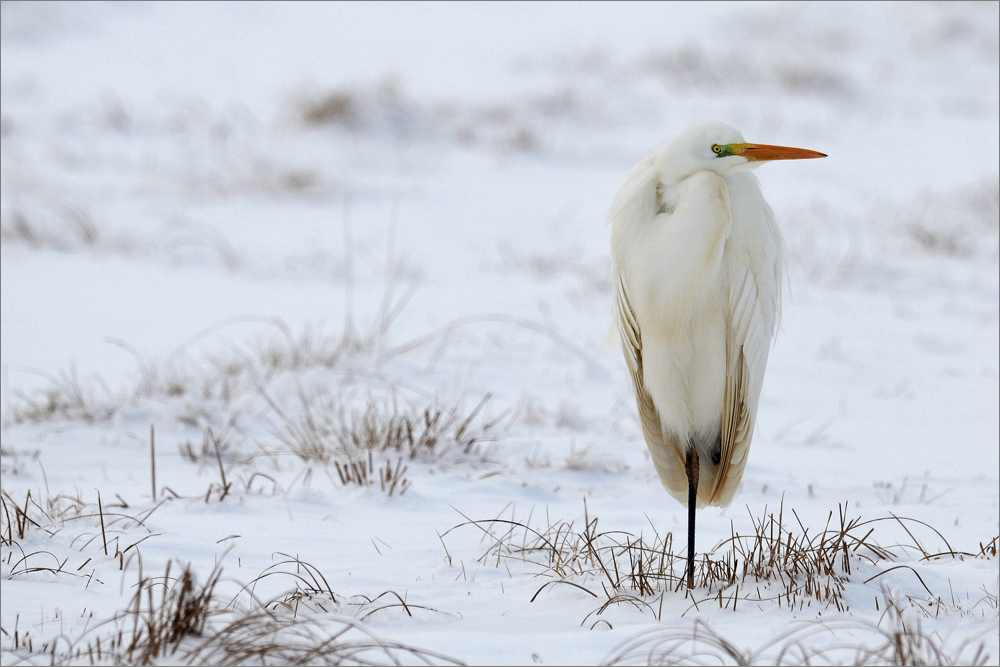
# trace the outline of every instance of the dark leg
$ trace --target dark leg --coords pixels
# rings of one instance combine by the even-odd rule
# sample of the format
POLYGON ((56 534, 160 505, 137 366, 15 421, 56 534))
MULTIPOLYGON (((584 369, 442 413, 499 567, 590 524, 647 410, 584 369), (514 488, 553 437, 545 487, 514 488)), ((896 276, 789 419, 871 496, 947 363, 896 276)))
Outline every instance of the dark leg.
POLYGON ((685 469, 689 484, 688 507, 688 547, 687 570, 687 583, 689 589, 694 587, 695 526, 698 484, 699 480, 699 457, 692 442, 687 450, 685 469))

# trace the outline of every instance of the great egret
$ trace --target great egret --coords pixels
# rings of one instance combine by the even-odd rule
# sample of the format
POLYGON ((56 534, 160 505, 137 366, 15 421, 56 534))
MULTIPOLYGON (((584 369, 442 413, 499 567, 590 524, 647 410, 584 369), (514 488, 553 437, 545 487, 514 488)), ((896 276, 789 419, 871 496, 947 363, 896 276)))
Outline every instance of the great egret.
POLYGON ((825 154, 804 149, 746 143, 740 132, 723 122, 691 126, 631 170, 609 210, 616 296, 616 319, 624 354, 633 381, 642 430, 660 480, 669 493, 688 508, 687 586, 694 586, 695 507, 729 505, 740 482, 747 459, 769 349, 779 316, 783 260, 781 235, 752 169, 769 160, 823 158, 825 154))

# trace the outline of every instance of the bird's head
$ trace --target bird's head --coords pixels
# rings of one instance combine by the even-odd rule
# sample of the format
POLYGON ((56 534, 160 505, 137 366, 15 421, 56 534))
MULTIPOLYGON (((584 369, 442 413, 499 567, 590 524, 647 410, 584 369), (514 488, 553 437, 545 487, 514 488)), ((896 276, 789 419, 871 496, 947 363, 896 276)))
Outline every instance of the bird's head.
POLYGON ((827 157, 822 153, 806 149, 747 143, 740 132, 728 124, 716 122, 691 126, 683 131, 669 143, 661 148, 656 155, 656 167, 662 181, 669 184, 677 182, 699 171, 713 171, 722 175, 752 169, 767 161, 794 159, 805 159, 827 157))

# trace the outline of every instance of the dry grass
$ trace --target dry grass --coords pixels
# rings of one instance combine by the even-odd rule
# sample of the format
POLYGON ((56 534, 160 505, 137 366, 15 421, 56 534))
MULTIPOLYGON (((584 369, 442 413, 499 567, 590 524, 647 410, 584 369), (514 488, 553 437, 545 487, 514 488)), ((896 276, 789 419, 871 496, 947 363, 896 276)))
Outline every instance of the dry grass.
POLYGON ((288 105, 288 116, 294 125, 307 129, 336 128, 360 135, 398 139, 424 138, 450 140, 465 146, 480 145, 505 153, 527 153, 539 151, 545 146, 545 124, 553 119, 567 120, 581 114, 580 96, 568 89, 553 94, 525 96, 517 101, 504 100, 485 104, 460 104, 456 103, 422 104, 406 95, 400 82, 393 77, 365 84, 321 90, 305 90, 292 97, 288 105))
MULTIPOLYGON (((948 558, 975 558, 976 554, 954 551, 940 533, 921 521, 893 516, 866 521, 848 516, 846 505, 829 514, 825 527, 815 533, 801 523, 793 510, 794 524, 782 509, 751 518, 752 531, 743 534, 733 529, 731 536, 695 559, 695 589, 687 590, 685 576, 686 555, 675 551, 673 534, 656 534, 651 540, 624 531, 601 531, 598 519, 585 512, 582 530, 572 522, 550 522, 541 528, 513 519, 470 520, 448 531, 470 526, 477 528, 488 545, 478 561, 498 567, 515 561, 532 565, 546 581, 536 592, 535 597, 549 586, 564 584, 578 587, 603 603, 594 613, 599 616, 612 605, 628 604, 660 616, 666 594, 678 594, 690 599, 692 610, 707 604, 735 611, 740 605, 766 603, 798 612, 807 608, 851 610, 845 595, 846 586, 858 570, 870 575, 866 583, 896 568, 907 568, 929 597, 911 599, 927 603, 919 607, 928 617, 938 614, 945 601, 927 588, 918 571, 905 564, 878 571, 878 565, 919 555, 921 561, 948 558), (906 540, 882 547, 873 539, 877 527, 901 530, 906 540), (943 546, 929 550, 917 536, 917 529, 928 531, 943 546)), ((983 547, 983 554, 990 554, 989 547, 983 547)))
POLYGON ((348 598, 333 591, 327 579, 318 568, 298 558, 285 554, 277 554, 284 558, 268 568, 243 589, 253 598, 258 584, 269 577, 291 577, 295 583, 294 589, 272 599, 263 606, 267 609, 291 613, 296 619, 304 614, 314 615, 349 614, 354 618, 363 621, 387 611, 400 610, 410 619, 417 613, 451 616, 441 611, 407 601, 405 595, 389 590, 373 597, 358 595, 348 598))
MULTIPOLYGON (((263 397, 270 404, 266 389, 283 375, 322 369, 341 371, 348 379, 358 375, 379 376, 383 365, 394 358, 428 346, 436 345, 438 358, 455 332, 473 324, 511 324, 541 334, 583 358, 592 372, 609 375, 594 357, 546 326, 529 320, 498 316, 460 318, 431 333, 390 347, 390 329, 412 296, 415 287, 396 295, 397 270, 400 264, 389 248, 385 289, 377 319, 364 330, 353 325, 353 294, 349 207, 345 205, 345 233, 348 249, 345 279, 346 316, 342 332, 333 336, 307 329, 297 334, 278 318, 239 317, 227 319, 204 330, 183 344, 171 357, 159 363, 148 362, 139 351, 124 341, 112 341, 134 356, 139 374, 131 386, 115 392, 98 377, 81 382, 74 369, 49 378, 48 386, 30 393, 15 391, 3 426, 59 420, 81 419, 90 422, 109 420, 124 407, 145 399, 188 399, 189 411, 181 420, 198 427, 217 426, 212 417, 230 412, 238 402, 246 406, 263 397), (201 342, 231 325, 259 323, 269 327, 268 334, 241 345, 228 344, 220 351, 195 359, 188 352, 201 342)), ((422 418, 431 420, 423 430, 436 439, 436 432, 454 424, 454 407, 442 408, 434 404, 424 416, 414 413, 389 418, 389 428, 400 426, 418 427, 422 418)), ((322 446, 314 450, 309 426, 302 428, 284 419, 297 443, 295 449, 308 460, 323 459, 322 446)), ((242 261, 223 239, 214 241, 227 264, 237 266, 242 261)), ((386 415, 367 415, 377 421, 386 415)), ((541 264, 531 270, 547 271, 541 264)))
POLYGON ((0 243, 22 243, 34 249, 48 249, 66 252, 87 247, 105 246, 126 247, 130 246, 125 237, 117 238, 106 238, 100 227, 88 212, 81 207, 65 203, 53 203, 44 210, 34 210, 30 214, 21 208, 15 208, 8 215, 0 220, 0 243))
POLYGON ((529 252, 524 253, 516 251, 508 240, 497 245, 501 265, 497 268, 507 272, 513 270, 528 273, 540 280, 547 281, 561 274, 584 270, 589 264, 580 259, 581 251, 577 248, 551 251, 529 252))
MULTIPOLYGON (((169 561, 162 576, 145 577, 141 572, 132 597, 127 607, 74 641, 63 635, 37 644, 27 633, 3 630, 11 643, 3 650, 6 665, 12 659, 21 663, 80 664, 295 665, 453 664, 463 663, 438 653, 379 638, 354 619, 332 613, 338 609, 326 609, 317 598, 323 596, 337 606, 337 597, 317 569, 294 558, 274 566, 294 565, 295 573, 268 569, 253 582, 278 574, 296 578, 296 590, 268 602, 261 603, 251 595, 250 609, 241 611, 219 592, 223 569, 217 564, 202 584, 189 566, 173 577, 169 561), (320 613, 302 615, 307 610, 320 613)), ((387 608, 400 607, 409 613, 419 605, 408 605, 402 597, 390 592, 354 605, 367 616, 387 608), (397 602, 385 599, 394 596, 397 602)))
POLYGON ((395 466, 391 460, 386 460, 379 469, 374 467, 373 459, 370 454, 367 461, 361 460, 347 461, 342 466, 340 462, 334 462, 341 482, 345 487, 354 484, 364 487, 373 486, 377 471, 380 490, 391 497, 398 489, 400 497, 412 484, 406 476, 409 467, 405 465, 403 457, 396 458, 395 466))
POLYGON ((339 127, 354 132, 388 136, 398 139, 412 138, 419 132, 429 130, 427 113, 405 94, 399 81, 392 77, 387 77, 366 86, 301 92, 290 101, 291 116, 300 126, 310 129, 325 127, 339 127))
POLYGON ((44 389, 31 393, 14 390, 15 402, 11 404, 6 418, 11 425, 22 423, 37 423, 57 419, 81 419, 89 423, 106 420, 112 417, 127 401, 126 397, 117 395, 98 378, 92 384, 83 384, 77 374, 74 366, 67 371, 62 371, 58 375, 49 377, 49 384, 44 389))
POLYGON ((490 399, 489 393, 483 397, 471 411, 464 412, 459 406, 435 402, 426 406, 401 405, 394 391, 385 396, 368 395, 359 408, 353 396, 323 392, 310 399, 300 389, 298 395, 301 411, 297 414, 288 413, 264 394, 280 421, 275 429, 275 436, 303 461, 329 463, 339 458, 349 460, 367 459, 370 453, 397 455, 410 459, 437 460, 453 451, 469 456, 483 456, 482 444, 489 443, 496 420, 474 422, 490 399))
POLYGON ((998 547, 1000 547, 1000 535, 994 537, 986 543, 980 542, 980 552, 978 555, 983 558, 995 558, 998 553, 998 547))
MULTIPOLYGON (((390 496, 406 493, 409 460, 478 464, 489 460, 496 445, 498 419, 490 420, 482 414, 490 396, 486 395, 469 411, 459 402, 446 402, 419 388, 394 381, 377 369, 386 361, 448 335, 431 335, 389 350, 386 341, 390 327, 410 295, 395 299, 388 287, 377 323, 367 331, 359 331, 347 320, 341 337, 322 336, 308 330, 297 336, 279 319, 251 319, 273 326, 272 334, 256 344, 233 346, 198 363, 186 357, 186 350, 217 330, 249 318, 224 322, 194 337, 171 359, 159 365, 148 363, 138 351, 122 341, 117 343, 135 356, 139 369, 138 383, 128 392, 115 393, 104 385, 100 392, 81 382, 74 372, 62 374, 43 392, 21 396, 8 412, 6 426, 60 419, 108 420, 124 407, 149 398, 182 401, 187 406, 178 420, 203 432, 200 447, 189 440, 180 446, 181 456, 206 468, 219 468, 219 480, 204 493, 204 501, 223 500, 235 491, 233 471, 252 462, 257 456, 291 454, 308 466, 301 479, 310 480, 313 463, 335 469, 342 485, 377 486, 390 496), (264 417, 262 411, 271 413, 272 433, 280 447, 257 441, 257 450, 248 453, 237 434, 246 432, 242 424, 264 417), (306 395, 300 381, 315 373, 325 377, 321 385, 340 384, 345 390, 306 395), (285 395, 292 381, 299 389, 290 406, 271 397, 285 395), (403 403, 396 394, 399 387, 412 391, 417 400, 403 403), (363 398, 357 398, 357 384, 366 383, 375 390, 363 398)), ((248 490, 255 479, 266 476, 259 472, 244 481, 248 490)), ((167 496, 180 497, 174 490, 164 487, 167 496)))
POLYGON ((919 619, 910 619, 902 609, 889 605, 885 625, 857 618, 805 622, 753 649, 742 649, 699 619, 690 629, 656 629, 638 634, 621 645, 600 664, 607 665, 660 665, 699 664, 748 666, 757 665, 987 665, 991 658, 981 637, 995 629, 989 628, 961 641, 949 643, 936 633, 925 631, 919 619))
POLYGON ((254 457, 245 453, 241 447, 246 438, 234 443, 233 434, 233 429, 242 413, 234 413, 216 434, 210 426, 206 428, 200 445, 196 448, 194 444, 189 441, 183 443, 178 447, 181 457, 200 465, 199 475, 207 468, 212 467, 225 463, 225 469, 248 464, 253 461, 254 457))
POLYGON ((356 621, 344 618, 327 619, 324 623, 311 619, 293 618, 262 610, 238 617, 188 651, 176 656, 183 664, 198 665, 237 665, 246 664, 277 665, 397 665, 414 662, 420 664, 464 664, 457 660, 435 652, 380 638, 356 621))
POLYGON ((489 460, 495 445, 497 419, 488 420, 481 414, 491 395, 484 396, 471 411, 465 411, 458 404, 450 405, 437 401, 422 405, 401 404, 393 390, 384 396, 369 395, 359 405, 354 396, 322 392, 310 399, 299 387, 297 412, 284 409, 264 393, 265 398, 278 418, 272 432, 285 449, 307 464, 334 465, 342 485, 374 486, 377 480, 381 490, 389 495, 405 493, 411 482, 406 478, 407 461, 439 462, 443 460, 468 462, 489 460))
POLYGON ((734 86, 744 90, 765 91, 798 95, 844 96, 850 92, 851 84, 846 73, 832 70, 816 61, 794 63, 787 61, 764 63, 754 63, 740 54, 721 55, 706 52, 696 46, 692 45, 672 51, 652 54, 638 64, 638 70, 660 79, 670 89, 731 90, 734 86))
POLYGON ((899 281, 921 275, 911 260, 922 258, 935 258, 935 262, 925 264, 925 269, 935 265, 942 275, 951 275, 950 261, 995 263, 1000 257, 1000 183, 990 175, 981 180, 951 191, 923 190, 901 200, 882 197, 874 199, 861 211, 851 212, 823 199, 814 200, 807 206, 788 209, 782 216, 786 256, 789 266, 804 269, 814 281, 832 280, 838 283, 855 282, 882 289, 888 281, 899 281))
POLYGON ((358 113, 356 96, 345 90, 332 90, 312 98, 302 100, 300 112, 303 122, 309 125, 319 125, 332 123, 349 125, 356 120, 358 113))
MULTIPOLYGON (((98 376, 83 384, 74 369, 49 378, 48 386, 30 393, 15 392, 15 400, 4 417, 6 426, 62 419, 82 419, 91 422, 109 419, 123 407, 142 399, 190 397, 202 407, 193 410, 205 412, 205 403, 219 402, 224 412, 237 400, 254 401, 269 382, 282 374, 322 368, 333 369, 350 360, 378 367, 387 359, 386 346, 391 326, 413 294, 413 288, 400 296, 395 294, 396 269, 401 265, 393 258, 390 245, 385 290, 376 323, 363 330, 353 326, 352 250, 350 238, 349 201, 345 205, 345 233, 348 249, 345 280, 346 317, 342 334, 330 336, 308 329, 296 335, 280 318, 232 317, 208 328, 184 343, 172 356, 160 364, 148 362, 139 351, 125 341, 109 340, 134 356, 139 374, 132 387, 113 392, 98 376), (267 325, 266 335, 242 345, 228 344, 219 352, 205 354, 201 360, 192 358, 189 351, 208 337, 230 326, 250 322, 267 325)), ((192 246, 204 247, 218 255, 229 270, 239 270, 245 261, 223 236, 207 226, 190 226, 169 232, 153 242, 143 252, 172 252, 192 246)), ((43 238, 41 228, 17 210, 3 223, 4 238, 34 243, 43 238)), ((98 232, 88 233, 89 218, 83 213, 67 208, 63 215, 84 240, 96 242, 98 232)))
POLYGON ((151 664, 155 659, 174 653, 187 638, 201 636, 212 613, 216 611, 213 604, 215 600, 214 591, 221 575, 221 568, 215 568, 204 583, 199 584, 189 568, 185 568, 178 577, 172 579, 170 574, 172 563, 168 562, 164 576, 146 579, 141 576, 133 598, 124 611, 115 616, 120 628, 104 648, 98 639, 96 647, 87 646, 87 656, 93 662, 94 658, 101 659, 105 650, 115 655, 115 661, 131 664, 151 664), (157 590, 161 594, 156 601, 157 590), (126 629, 131 624, 131 632, 126 629))
POLYGON ((582 293, 603 295, 611 292, 610 268, 606 257, 587 257, 579 247, 552 251, 524 251, 516 249, 508 242, 503 242, 497 245, 498 261, 492 261, 488 268, 505 274, 514 271, 526 274, 541 282, 547 282, 559 279, 569 278, 575 282, 574 290, 582 293))
MULTIPOLYGON (((29 491, 20 501, 4 490, 0 494, 0 578, 6 582, 23 579, 38 585, 69 585, 80 591, 87 591, 92 584, 103 585, 102 579, 110 571, 126 572, 135 561, 141 564, 140 546, 153 535, 144 522, 157 508, 153 508, 138 516, 127 513, 128 504, 118 498, 117 502, 107 502, 98 495, 96 503, 87 502, 80 496, 61 495, 38 498, 29 491)), ((44 636, 45 618, 43 611, 42 624, 19 629, 22 614, 15 615, 14 627, 0 627, 5 645, 0 645, 3 664, 10 664, 13 656, 17 662, 36 663, 40 661, 55 663, 60 652, 70 648, 66 635, 44 636)), ((62 620, 60 608, 55 608, 55 616, 61 627, 62 620)))
POLYGON ((29 490, 22 501, 16 500, 5 490, 0 492, 0 555, 4 576, 11 578, 37 572, 84 577, 92 580, 97 570, 91 567, 89 573, 84 569, 97 554, 82 560, 88 550, 102 553, 112 559, 122 571, 127 569, 130 559, 138 554, 140 544, 154 535, 144 523, 159 505, 136 516, 125 511, 130 506, 118 496, 116 502, 104 502, 99 493, 95 502, 87 502, 78 491, 76 496, 64 494, 36 499, 29 490), (60 537, 59 544, 53 544, 52 550, 38 549, 28 551, 21 544, 34 533, 49 539, 60 537), (59 546, 71 549, 71 555, 61 558, 55 555, 54 551, 66 551, 59 546), (75 527, 70 538, 61 534, 71 523, 75 527))
POLYGON ((132 387, 117 391, 112 389, 97 376, 84 382, 72 368, 48 379, 48 386, 31 393, 15 391, 4 426, 60 420, 80 419, 90 423, 108 420, 124 407, 143 399, 189 397, 192 402, 187 419, 192 425, 202 425, 199 420, 209 412, 225 411, 238 401, 257 398, 261 387, 283 373, 295 373, 318 368, 334 369, 347 359, 373 356, 380 340, 379 333, 364 334, 352 331, 340 336, 326 336, 308 329, 297 335, 279 318, 232 318, 208 329, 186 343, 172 358, 158 364, 147 362, 134 348, 120 341, 114 341, 135 355, 139 375, 132 387), (187 350, 204 338, 228 326, 249 322, 262 323, 272 328, 273 334, 242 345, 228 345, 224 352, 209 353, 197 361, 187 356, 187 350))
POLYGON ((927 253, 958 257, 997 256, 997 233, 1000 226, 1000 181, 985 179, 979 183, 950 194, 923 193, 913 205, 900 213, 898 223, 903 231, 903 236, 927 253))
MULTIPOLYGON (((5 476, 17 476, 23 473, 26 465, 25 459, 13 450, 9 451, 0 447, 0 475, 5 476)), ((33 455, 36 460, 40 451, 36 450, 33 455)))
MULTIPOLYGON (((330 336, 308 328, 296 334, 279 318, 241 317, 229 318, 204 330, 186 342, 168 359, 160 363, 148 362, 139 351, 124 341, 110 340, 135 357, 139 376, 130 388, 114 391, 97 376, 84 383, 73 369, 48 378, 48 386, 30 393, 15 391, 13 401, 4 417, 6 426, 63 419, 81 419, 92 422, 110 419, 123 407, 143 399, 188 397, 197 403, 191 421, 198 425, 198 412, 206 412, 206 404, 216 402, 225 412, 237 401, 253 402, 268 384, 282 374, 343 367, 349 361, 376 369, 397 353, 386 349, 391 327, 413 294, 413 288, 400 296, 395 294, 395 275, 390 269, 377 321, 365 329, 355 327, 352 320, 353 289, 349 246, 345 294, 348 312, 342 333, 330 336), (208 337, 228 327, 248 323, 264 324, 267 333, 243 344, 228 344, 219 351, 206 353, 201 359, 193 359, 189 351, 208 337)), ((229 269, 237 270, 244 261, 221 236, 208 230, 193 240, 178 242, 176 235, 163 238, 159 244, 167 248, 193 243, 214 247, 229 269)), ((389 254, 389 266, 393 270, 400 266, 389 254)), ((349 238, 349 223, 345 221, 346 234, 349 238)))

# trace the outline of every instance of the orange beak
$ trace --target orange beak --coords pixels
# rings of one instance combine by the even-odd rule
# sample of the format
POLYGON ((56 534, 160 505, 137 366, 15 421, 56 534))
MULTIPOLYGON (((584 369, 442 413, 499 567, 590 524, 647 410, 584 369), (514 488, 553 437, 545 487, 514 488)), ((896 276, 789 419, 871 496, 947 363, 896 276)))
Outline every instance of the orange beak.
POLYGON ((748 144, 732 144, 733 154, 742 155, 749 161, 761 161, 820 158, 827 157, 826 154, 811 150, 798 148, 747 143, 748 144))

